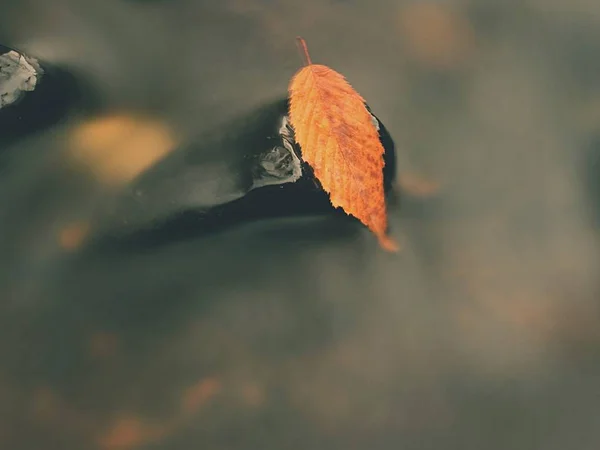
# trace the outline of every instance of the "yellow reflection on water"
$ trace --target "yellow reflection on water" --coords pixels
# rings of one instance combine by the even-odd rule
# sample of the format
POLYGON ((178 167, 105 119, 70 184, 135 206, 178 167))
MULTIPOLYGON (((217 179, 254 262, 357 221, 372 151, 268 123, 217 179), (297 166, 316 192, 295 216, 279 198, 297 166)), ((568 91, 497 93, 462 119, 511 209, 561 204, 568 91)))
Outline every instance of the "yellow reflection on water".
POLYGON ((92 119, 77 126, 72 132, 70 138, 69 155, 76 164, 90 171, 100 182, 113 186, 117 186, 127 183, 140 174, 151 167, 175 148, 175 139, 171 130, 163 123, 157 120, 139 117, 129 114, 116 114, 92 119))

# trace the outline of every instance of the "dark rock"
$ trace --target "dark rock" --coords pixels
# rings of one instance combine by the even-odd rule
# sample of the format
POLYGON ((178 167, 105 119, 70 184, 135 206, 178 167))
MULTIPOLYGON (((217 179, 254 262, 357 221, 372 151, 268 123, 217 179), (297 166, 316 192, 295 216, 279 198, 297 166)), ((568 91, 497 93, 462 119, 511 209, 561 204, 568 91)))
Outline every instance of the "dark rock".
MULTIPOLYGON (((344 214, 331 206, 328 196, 315 178, 311 169, 302 159, 301 149, 294 139, 294 135, 287 116, 288 100, 280 100, 251 113, 199 139, 199 143, 176 151, 135 180, 111 208, 108 225, 104 230, 104 238, 147 246, 223 230, 231 226, 258 219, 303 215, 344 214)), ((385 151, 384 183, 386 192, 390 190, 396 172, 396 161, 394 143, 384 125, 374 116, 385 151)))

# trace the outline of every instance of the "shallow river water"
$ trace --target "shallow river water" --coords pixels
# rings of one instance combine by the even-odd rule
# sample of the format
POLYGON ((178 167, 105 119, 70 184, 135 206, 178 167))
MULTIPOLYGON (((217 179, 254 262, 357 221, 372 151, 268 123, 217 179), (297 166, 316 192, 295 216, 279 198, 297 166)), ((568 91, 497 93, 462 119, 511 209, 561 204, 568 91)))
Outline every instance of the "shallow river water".
POLYGON ((4 0, 0 9, 0 43, 38 61, 44 74, 17 104, 0 108, 0 448, 14 450, 245 449, 594 450, 600 447, 600 5, 593 0, 449 0, 445 1, 271 0, 4 0), (293 41, 298 34, 306 38, 313 60, 345 74, 395 140, 399 199, 389 201, 391 232, 403 247, 397 255, 383 252, 372 235, 356 223, 323 211, 322 199, 282 194, 242 204, 243 218, 204 227, 198 215, 217 204, 243 199, 255 184, 247 162, 263 149, 273 106, 285 98, 289 79, 302 64, 293 41), (299 214, 277 218, 287 207, 299 214))

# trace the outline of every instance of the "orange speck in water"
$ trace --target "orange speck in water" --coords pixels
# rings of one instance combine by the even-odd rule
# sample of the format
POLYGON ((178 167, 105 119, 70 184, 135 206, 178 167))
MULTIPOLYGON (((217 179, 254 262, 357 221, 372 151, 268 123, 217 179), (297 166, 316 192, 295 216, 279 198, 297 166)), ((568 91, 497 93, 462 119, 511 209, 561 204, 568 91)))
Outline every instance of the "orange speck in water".
POLYGON ((104 358, 109 357, 115 354, 117 350, 119 342, 118 338, 115 334, 111 333, 103 332, 99 332, 94 334, 90 337, 89 344, 89 351, 92 356, 96 358, 104 358))
POLYGON ((135 416, 128 416, 119 418, 104 436, 99 439, 99 446, 105 450, 130 450, 137 447, 160 440, 169 432, 169 426, 153 425, 144 422, 139 418, 135 416))
POLYGON ((84 222, 76 222, 68 225, 61 229, 59 235, 59 242, 61 247, 66 250, 74 250, 79 248, 85 239, 89 232, 90 227, 88 223, 84 222))
POLYGON ((398 183, 400 189, 406 193, 415 197, 426 198, 436 195, 440 189, 440 183, 436 181, 428 179, 422 176, 412 173, 407 172, 400 175, 398 183))
POLYGON ((193 413, 203 406, 221 391, 222 385, 218 379, 214 377, 210 377, 202 380, 185 391, 182 402, 183 403, 182 407, 186 413, 193 413))
POLYGON ((264 390, 260 385, 253 383, 247 383, 243 385, 241 393, 243 401, 246 405, 254 407, 258 407, 264 404, 265 400, 265 394, 264 390))
POLYGON ((466 62, 472 52, 475 41, 472 28, 469 22, 463 15, 449 7, 438 2, 423 1, 421 2, 413 2, 402 6, 400 13, 399 27, 409 56, 422 65, 437 69, 453 69, 466 62))

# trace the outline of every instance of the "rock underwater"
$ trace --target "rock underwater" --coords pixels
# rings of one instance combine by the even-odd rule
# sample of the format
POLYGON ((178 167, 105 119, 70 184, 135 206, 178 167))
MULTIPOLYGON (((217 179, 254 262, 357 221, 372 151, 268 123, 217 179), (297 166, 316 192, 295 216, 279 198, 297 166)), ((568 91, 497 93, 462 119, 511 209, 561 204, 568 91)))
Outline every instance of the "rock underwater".
MULTIPOLYGON (((288 99, 282 99, 266 105, 211 132, 209 136, 200 136, 195 143, 176 150, 131 182, 113 203, 104 219, 111 218, 103 229, 101 241, 104 245, 110 242, 137 244, 145 246, 178 240, 223 230, 229 227, 255 220, 307 215, 345 214, 331 206, 328 196, 314 176, 312 170, 302 159, 302 151, 294 139, 294 134, 288 118, 288 99)), ((395 178, 396 158, 394 143, 383 123, 371 113, 385 150, 384 189, 389 192, 395 178)))

